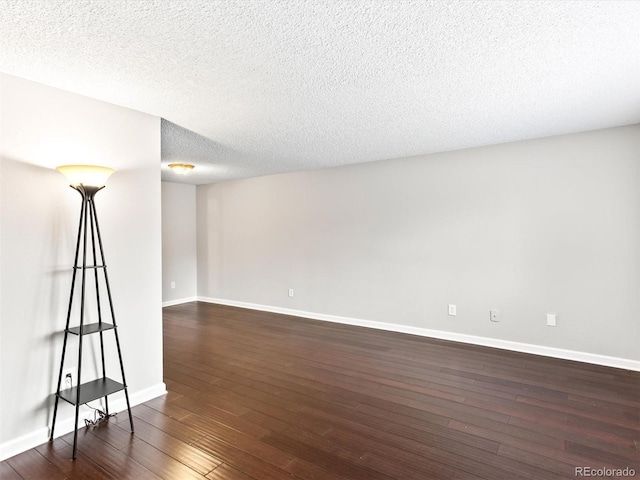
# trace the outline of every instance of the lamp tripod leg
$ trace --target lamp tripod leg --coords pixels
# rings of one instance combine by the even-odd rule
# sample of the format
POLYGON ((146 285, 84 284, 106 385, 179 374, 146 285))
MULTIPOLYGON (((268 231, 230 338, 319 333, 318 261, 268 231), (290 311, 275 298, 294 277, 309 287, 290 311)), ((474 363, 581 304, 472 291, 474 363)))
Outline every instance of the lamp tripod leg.
POLYGON ((60 391, 62 383, 62 379, 64 363, 68 338, 70 320, 73 302, 73 297, 75 286, 77 270, 76 268, 80 250, 80 241, 82 237, 83 229, 83 225, 86 213, 84 198, 83 200, 80 214, 74 261, 74 265, 67 314, 63 346, 56 392, 54 406, 54 410, 50 435, 50 441, 53 441, 59 400, 60 391))

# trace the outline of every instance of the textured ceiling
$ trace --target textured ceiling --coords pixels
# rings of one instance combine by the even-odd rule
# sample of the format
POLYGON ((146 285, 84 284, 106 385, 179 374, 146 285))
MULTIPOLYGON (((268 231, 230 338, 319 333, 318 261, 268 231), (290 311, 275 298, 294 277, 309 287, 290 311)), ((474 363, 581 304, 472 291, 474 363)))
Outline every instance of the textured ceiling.
MULTIPOLYGON (((407 156, 636 123, 640 122, 640 2, 636 1, 533 1, 457 1, 347 0, 121 1, 0 0, 0 71, 163 117, 163 164, 183 160, 197 164, 191 176, 181 179, 189 183, 205 183, 242 177, 407 156)), ((178 179, 163 166, 163 180, 178 179)))

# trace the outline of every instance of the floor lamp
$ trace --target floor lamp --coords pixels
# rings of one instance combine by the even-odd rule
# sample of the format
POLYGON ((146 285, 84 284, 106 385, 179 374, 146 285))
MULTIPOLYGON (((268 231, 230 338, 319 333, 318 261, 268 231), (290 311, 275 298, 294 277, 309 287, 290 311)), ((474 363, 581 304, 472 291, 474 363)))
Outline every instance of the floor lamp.
POLYGON ((96 193, 104 188, 107 179, 116 170, 106 167, 83 165, 65 165, 56 169, 66 176, 70 184, 82 197, 82 202, 69 300, 59 374, 58 378, 50 440, 54 439, 54 432, 59 400, 61 399, 75 406, 75 421, 73 451, 72 458, 76 459, 79 413, 80 406, 104 397, 105 419, 109 417, 108 395, 124 390, 132 434, 134 429, 121 351, 102 242, 94 200, 96 193), (100 342, 102 377, 92 381, 81 383, 83 342, 83 336, 99 334, 100 342), (76 386, 61 390, 67 344, 69 335, 78 335, 78 357, 76 386), (114 334, 121 371, 122 383, 112 380, 106 376, 104 344, 103 333, 108 331, 114 334), (86 292, 92 276, 95 288, 97 323, 86 323, 86 292), (99 272, 103 274, 109 308, 106 314, 101 310, 99 272), (70 327, 74 300, 79 294, 79 326, 70 327), (80 287, 77 293, 76 285, 80 272, 80 287), (110 317, 111 323, 103 321, 103 317, 110 317))

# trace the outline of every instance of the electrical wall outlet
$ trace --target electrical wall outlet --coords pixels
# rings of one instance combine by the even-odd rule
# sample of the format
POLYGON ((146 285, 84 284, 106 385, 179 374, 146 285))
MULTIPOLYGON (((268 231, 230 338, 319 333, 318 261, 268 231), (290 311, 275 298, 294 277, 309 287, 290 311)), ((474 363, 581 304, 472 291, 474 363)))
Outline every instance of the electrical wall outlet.
POLYGON ((170 285, 171 289, 175 289, 176 287, 176 282, 174 281, 170 283, 170 285))
POLYGON ((547 326, 551 326, 555 327, 556 325, 556 314, 554 313, 548 313, 547 316, 547 326))
POLYGON ((492 309, 491 311, 490 309, 490 320, 493 322, 499 322, 500 320, 500 311, 496 309, 492 309))
POLYGON ((288 296, 290 297, 294 297, 294 291, 291 287, 289 290, 288 288, 288 296))
POLYGON ((77 376, 77 367, 73 368, 67 368, 63 370, 62 381, 61 388, 64 389, 71 388, 75 385, 77 385, 76 374, 77 376))
POLYGON ((456 305, 452 304, 448 304, 448 315, 452 316, 456 316, 456 305))

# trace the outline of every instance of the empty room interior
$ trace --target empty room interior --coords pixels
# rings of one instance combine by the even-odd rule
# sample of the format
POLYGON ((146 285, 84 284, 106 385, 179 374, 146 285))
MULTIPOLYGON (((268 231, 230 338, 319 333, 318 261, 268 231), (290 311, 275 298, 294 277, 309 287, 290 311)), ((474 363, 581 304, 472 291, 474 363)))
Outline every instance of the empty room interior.
POLYGON ((263 0, 0 0, 0 479, 361 480, 640 478, 640 1, 263 0))

